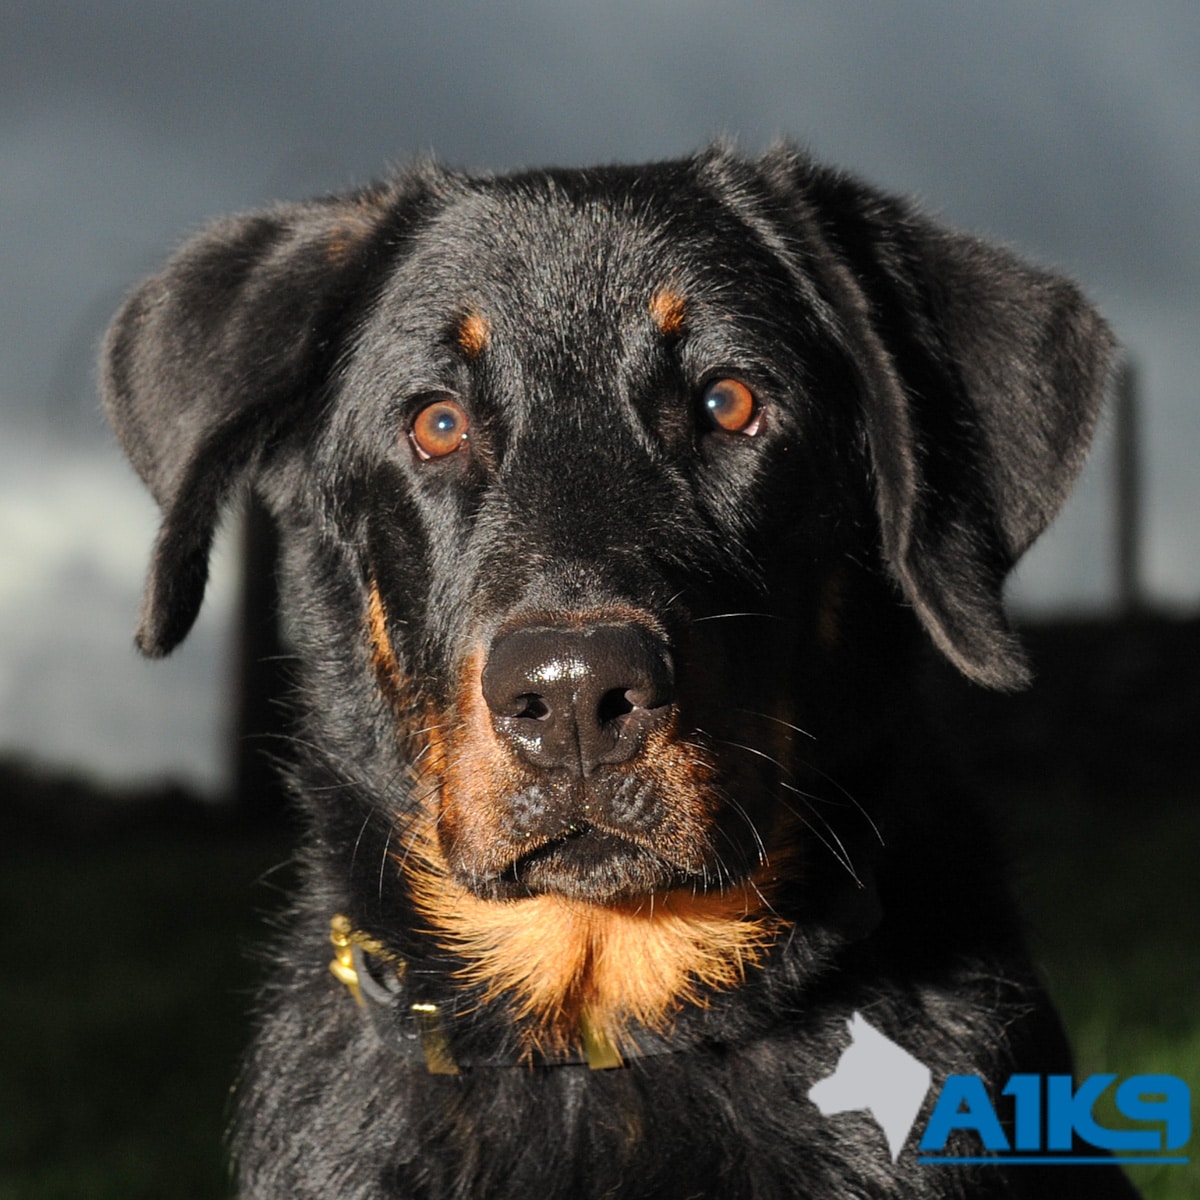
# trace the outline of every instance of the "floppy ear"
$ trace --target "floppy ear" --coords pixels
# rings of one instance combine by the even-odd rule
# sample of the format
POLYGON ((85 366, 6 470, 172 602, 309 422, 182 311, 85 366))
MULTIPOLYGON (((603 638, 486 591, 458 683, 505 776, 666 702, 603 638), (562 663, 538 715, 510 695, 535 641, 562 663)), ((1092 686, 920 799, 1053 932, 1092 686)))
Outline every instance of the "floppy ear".
POLYGON ((1028 682, 1028 667, 1003 611, 1002 586, 1013 565, 1057 513, 1082 465, 1105 393, 1113 338, 1103 320, 1069 281, 1026 265, 1005 250, 935 225, 904 203, 787 151, 772 164, 789 178, 791 210, 802 225, 818 283, 834 311, 858 372, 884 559, 939 650, 966 675, 988 687, 1017 688, 1028 682))
POLYGON ((270 210, 217 223, 184 246, 160 273, 145 281, 115 317, 104 343, 102 367, 105 408, 120 442, 162 510, 162 524, 153 552, 136 642, 145 654, 156 657, 169 653, 186 635, 198 614, 207 579, 209 550, 222 508, 239 482, 251 480, 271 445, 320 391, 354 320, 356 304, 383 255, 381 230, 388 216, 395 217, 400 198, 394 192, 370 192, 270 210))

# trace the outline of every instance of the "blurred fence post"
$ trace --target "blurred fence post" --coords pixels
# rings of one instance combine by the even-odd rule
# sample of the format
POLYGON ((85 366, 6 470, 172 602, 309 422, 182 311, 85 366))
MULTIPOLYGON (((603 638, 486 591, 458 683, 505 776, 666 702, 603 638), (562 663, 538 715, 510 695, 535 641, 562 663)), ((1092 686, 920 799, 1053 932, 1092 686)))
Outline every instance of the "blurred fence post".
POLYGON ((1117 370, 1114 393, 1115 485, 1114 496, 1116 591, 1117 612, 1128 619, 1141 613, 1145 606, 1142 584, 1142 476, 1139 439, 1140 401, 1136 369, 1130 357, 1125 356, 1117 370))

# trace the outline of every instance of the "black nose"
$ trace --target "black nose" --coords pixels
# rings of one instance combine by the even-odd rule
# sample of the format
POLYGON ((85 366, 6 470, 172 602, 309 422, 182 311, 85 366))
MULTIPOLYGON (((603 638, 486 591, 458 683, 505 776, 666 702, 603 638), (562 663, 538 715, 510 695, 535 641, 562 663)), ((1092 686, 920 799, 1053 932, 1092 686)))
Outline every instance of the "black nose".
POLYGON ((561 770, 586 778, 600 765, 627 762, 639 753, 650 730, 668 719, 673 695, 673 670, 667 645, 637 624, 600 624, 581 627, 522 627, 495 640, 482 674, 482 688, 497 734, 525 761, 544 770, 561 770))

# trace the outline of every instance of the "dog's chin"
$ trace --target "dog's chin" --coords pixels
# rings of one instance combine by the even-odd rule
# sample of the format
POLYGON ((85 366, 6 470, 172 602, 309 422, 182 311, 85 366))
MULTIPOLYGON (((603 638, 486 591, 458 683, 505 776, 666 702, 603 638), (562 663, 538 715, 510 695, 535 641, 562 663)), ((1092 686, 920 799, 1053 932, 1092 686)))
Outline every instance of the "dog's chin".
POLYGON ((663 861, 649 850, 615 834, 586 827, 545 844, 515 860, 502 874, 487 880, 473 880, 473 890, 485 898, 510 899, 546 895, 557 895, 598 905, 630 902, 695 882, 688 873, 663 861))

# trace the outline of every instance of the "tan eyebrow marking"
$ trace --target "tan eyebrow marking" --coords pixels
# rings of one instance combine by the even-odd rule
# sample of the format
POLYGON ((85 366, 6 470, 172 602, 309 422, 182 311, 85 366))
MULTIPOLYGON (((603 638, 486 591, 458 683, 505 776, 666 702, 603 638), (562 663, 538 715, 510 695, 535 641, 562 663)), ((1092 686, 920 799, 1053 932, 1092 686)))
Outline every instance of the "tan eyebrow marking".
POLYGON ((457 330, 457 342, 470 359, 476 358, 489 346, 491 333, 490 323, 483 315, 473 309, 460 320, 457 330))
POLYGON ((675 336, 683 330, 686 316, 686 302, 681 293, 669 287, 661 287, 651 297, 649 307, 651 315, 663 336, 675 336))

